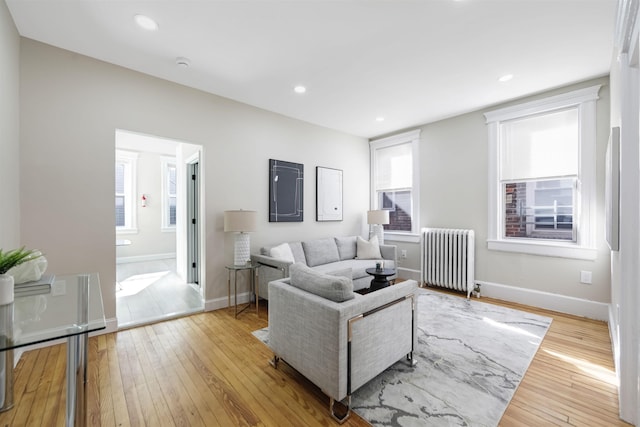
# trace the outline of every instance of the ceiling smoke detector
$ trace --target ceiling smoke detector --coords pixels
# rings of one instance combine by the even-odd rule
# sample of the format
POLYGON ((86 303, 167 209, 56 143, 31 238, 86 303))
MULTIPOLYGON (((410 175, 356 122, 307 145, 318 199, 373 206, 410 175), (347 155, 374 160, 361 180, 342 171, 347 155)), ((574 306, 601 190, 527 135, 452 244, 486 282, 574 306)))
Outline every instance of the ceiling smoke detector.
POLYGON ((181 57, 177 57, 176 60, 176 65, 181 68, 186 68, 190 67, 190 60, 187 58, 181 57))

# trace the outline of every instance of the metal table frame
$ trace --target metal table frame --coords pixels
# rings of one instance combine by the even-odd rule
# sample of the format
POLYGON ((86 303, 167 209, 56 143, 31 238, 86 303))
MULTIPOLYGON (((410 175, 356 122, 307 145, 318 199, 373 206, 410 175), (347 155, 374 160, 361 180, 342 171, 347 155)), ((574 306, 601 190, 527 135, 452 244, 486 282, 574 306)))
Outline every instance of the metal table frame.
POLYGON ((231 273, 234 272, 234 297, 235 317, 236 317, 252 305, 251 296, 253 295, 255 299, 256 314, 259 314, 259 295, 258 288, 256 284, 256 279, 258 268, 261 266, 258 264, 248 264, 240 266, 230 265, 224 267, 228 270, 228 307, 231 307, 231 273), (246 306, 242 307, 238 312, 237 284, 238 280, 238 271, 249 271, 250 275, 249 279, 250 291, 249 301, 246 306))
POLYGON ((85 426, 87 409, 86 390, 87 383, 88 333, 106 328, 99 278, 96 273, 59 277, 52 283, 51 289, 32 295, 21 295, 16 293, 14 302, 0 307, 0 328, 6 335, 6 339, 0 342, 0 350, 4 359, 4 381, 0 384, 1 394, 4 398, 0 412, 13 407, 13 349, 62 338, 67 338, 66 390, 66 426, 85 426), (34 313, 31 307, 41 307, 42 311, 34 313))

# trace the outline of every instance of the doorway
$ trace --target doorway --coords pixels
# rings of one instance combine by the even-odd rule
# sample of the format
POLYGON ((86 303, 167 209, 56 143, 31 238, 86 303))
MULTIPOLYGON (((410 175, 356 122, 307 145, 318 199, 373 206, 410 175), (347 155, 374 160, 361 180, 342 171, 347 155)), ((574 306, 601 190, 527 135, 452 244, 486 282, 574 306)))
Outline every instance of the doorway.
POLYGON ((202 146, 173 140, 116 129, 116 206, 116 314, 119 328, 126 328, 201 311, 205 308, 200 265, 202 254, 201 246, 203 230, 199 223, 202 188, 200 184, 202 146))

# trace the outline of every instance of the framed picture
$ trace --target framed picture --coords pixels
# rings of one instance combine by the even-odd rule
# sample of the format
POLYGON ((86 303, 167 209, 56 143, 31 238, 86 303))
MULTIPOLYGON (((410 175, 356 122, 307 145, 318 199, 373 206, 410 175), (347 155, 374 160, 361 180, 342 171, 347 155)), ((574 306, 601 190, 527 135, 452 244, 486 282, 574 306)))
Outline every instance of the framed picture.
POLYGON ((304 177, 304 167, 302 164, 270 159, 269 162, 269 222, 303 222, 303 199, 304 177))
POLYGON ((343 171, 341 170, 322 167, 316 167, 316 221, 343 221, 343 171))

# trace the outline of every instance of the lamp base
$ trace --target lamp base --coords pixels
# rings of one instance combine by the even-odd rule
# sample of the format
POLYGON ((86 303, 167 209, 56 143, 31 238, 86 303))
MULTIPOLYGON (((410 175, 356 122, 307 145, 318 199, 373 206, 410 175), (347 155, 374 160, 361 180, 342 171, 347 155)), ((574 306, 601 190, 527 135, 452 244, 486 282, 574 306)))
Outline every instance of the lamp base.
POLYGON ((379 224, 371 224, 370 238, 374 236, 377 236, 378 240, 378 242, 380 245, 384 244, 384 229, 383 225, 379 224))
POLYGON ((250 262, 250 237, 248 233, 244 233, 240 232, 235 235, 234 250, 234 265, 239 266, 246 265, 249 260, 250 262))

